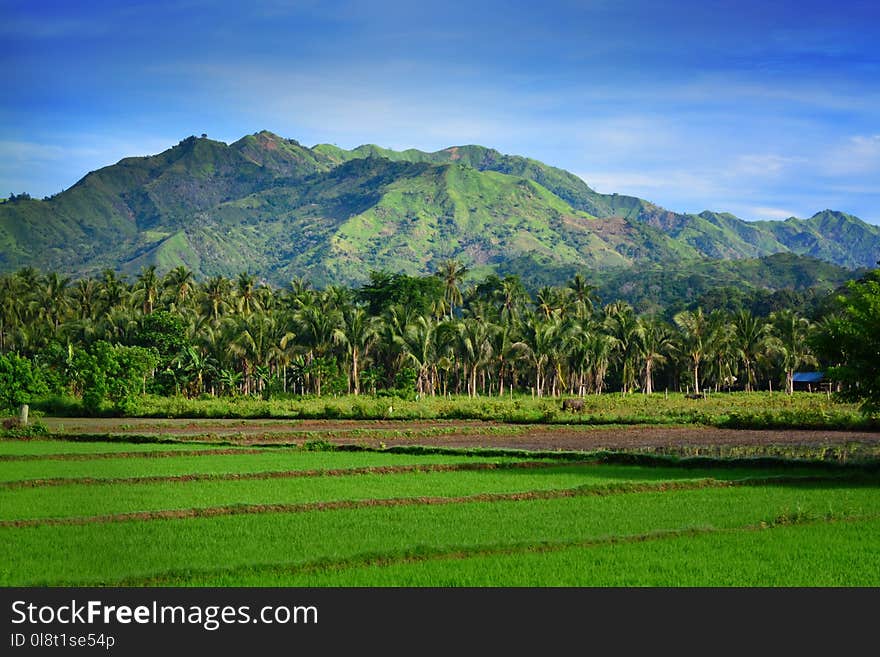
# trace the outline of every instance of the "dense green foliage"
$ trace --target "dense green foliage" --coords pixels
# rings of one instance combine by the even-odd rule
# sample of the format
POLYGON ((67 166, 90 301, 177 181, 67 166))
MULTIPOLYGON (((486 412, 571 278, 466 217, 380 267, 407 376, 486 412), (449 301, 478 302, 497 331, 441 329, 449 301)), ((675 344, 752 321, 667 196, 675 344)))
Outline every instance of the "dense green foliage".
POLYGON ((842 311, 838 315, 828 318, 821 331, 814 338, 817 350, 825 356, 834 366, 829 369, 829 375, 845 384, 842 394, 846 399, 862 401, 867 412, 880 412, 880 270, 872 272, 860 281, 850 283, 845 296, 841 297, 842 311))
MULTIPOLYGON (((431 272, 448 259, 460 260, 475 276, 517 274, 532 288, 569 279, 572 268, 615 269, 651 264, 699 266, 707 260, 757 258, 781 252, 809 256, 850 268, 872 266, 880 254, 880 229, 842 212, 823 211, 808 219, 750 223, 725 213, 677 214, 635 197, 599 194, 573 174, 528 158, 506 155, 482 146, 459 146, 428 154, 414 149, 401 152, 366 145, 350 151, 324 145, 308 148, 264 131, 229 144, 192 136, 159 155, 129 158, 90 173, 66 191, 40 201, 21 194, 0 205, 0 273, 31 266, 78 276, 95 274, 105 268, 132 274, 152 265, 161 274, 183 265, 201 278, 232 275, 245 269, 279 286, 300 275, 318 284, 364 284, 371 269, 418 276, 431 272)), ((770 279, 757 286, 784 287, 770 279)))
POLYGON ((0 410, 8 410, 31 402, 32 398, 47 391, 47 387, 41 375, 39 368, 34 367, 30 360, 21 357, 14 353, 0 354, 0 410))
MULTIPOLYGON (((563 286, 542 286, 533 297, 516 277, 491 276, 468 286, 465 266, 448 260, 434 275, 421 277, 372 271, 369 283, 355 289, 333 286, 317 291, 298 278, 287 289, 274 289, 243 272, 233 281, 219 276, 197 283, 192 272, 180 266, 161 277, 149 266, 131 284, 108 270, 100 277, 76 281, 26 268, 0 278, 0 354, 7 354, 4 367, 21 369, 6 394, 33 395, 44 380, 53 396, 40 402, 45 410, 61 414, 92 413, 225 416, 348 417, 402 417, 386 396, 418 401, 403 417, 496 417, 514 421, 539 421, 553 418, 554 408, 427 410, 425 399, 460 395, 502 398, 525 393, 532 397, 665 391, 692 393, 766 389, 793 392, 795 371, 847 364, 846 354, 812 349, 810 345, 836 327, 854 325, 851 317, 861 312, 865 317, 858 331, 870 333, 875 316, 828 302, 810 319, 797 310, 796 297, 764 316, 733 302, 728 310, 691 307, 663 316, 639 314, 626 302, 600 303, 594 286, 578 273, 563 286), (245 410, 211 402, 219 397, 275 400, 346 394, 371 396, 356 403, 245 410), (188 411, 183 397, 203 400, 188 411)), ((840 377, 847 393, 864 398, 868 383, 840 377)))

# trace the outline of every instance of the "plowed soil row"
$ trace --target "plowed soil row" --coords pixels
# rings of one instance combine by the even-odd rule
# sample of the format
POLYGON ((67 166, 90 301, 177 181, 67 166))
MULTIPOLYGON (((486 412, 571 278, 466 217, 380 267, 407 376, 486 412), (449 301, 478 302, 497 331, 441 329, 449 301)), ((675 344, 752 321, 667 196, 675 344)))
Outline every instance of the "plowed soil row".
POLYGON ((457 427, 464 428, 469 427, 478 428, 495 425, 494 423, 477 420, 310 420, 268 419, 178 419, 156 418, 63 418, 47 417, 40 420, 52 431, 73 434, 87 433, 137 434, 151 432, 174 435, 201 434, 232 435, 239 433, 313 432, 333 432, 361 430, 412 430, 457 427))
MULTIPOLYGON (((383 439, 389 445, 420 445, 450 447, 475 447, 517 449, 536 451, 581 451, 629 449, 690 447, 795 445, 804 446, 831 446, 858 443, 880 446, 880 432, 855 431, 799 430, 744 430, 703 427, 652 427, 579 428, 575 426, 556 425, 552 427, 531 426, 528 431, 503 435, 448 434, 429 437, 397 437, 392 440, 383 439)), ((357 444, 380 448, 384 443, 380 439, 332 436, 324 439, 335 444, 357 444)))
MULTIPOLYGON (((322 433, 321 439, 336 444, 348 444, 378 447, 397 445, 415 445, 543 450, 587 451, 600 449, 661 448, 705 446, 751 446, 774 445, 830 446, 854 443, 880 445, 880 432, 868 431, 794 430, 747 430, 692 426, 662 426, 600 427, 585 425, 506 425, 502 423, 471 421, 353 421, 343 420, 271 421, 272 432, 267 434, 267 420, 206 421, 200 422, 175 420, 127 425, 120 420, 108 419, 90 420, 74 421, 70 434, 90 433, 123 436, 133 431, 144 434, 152 427, 164 434, 190 435, 196 440, 212 433, 225 433, 224 439, 243 445, 273 442, 280 437, 315 438, 302 431, 322 433), (433 429, 444 432, 431 435, 433 429)), ((190 454, 186 452, 152 452, 143 456, 155 457, 190 454)), ((53 458, 95 458, 103 455, 57 455, 53 458)), ((0 460, 28 459, 32 456, 0 456, 0 460)), ((68 424, 64 424, 64 433, 68 433, 68 424)), ((210 454, 225 453, 213 449, 210 454)), ((121 454, 107 454, 115 458, 121 454)))

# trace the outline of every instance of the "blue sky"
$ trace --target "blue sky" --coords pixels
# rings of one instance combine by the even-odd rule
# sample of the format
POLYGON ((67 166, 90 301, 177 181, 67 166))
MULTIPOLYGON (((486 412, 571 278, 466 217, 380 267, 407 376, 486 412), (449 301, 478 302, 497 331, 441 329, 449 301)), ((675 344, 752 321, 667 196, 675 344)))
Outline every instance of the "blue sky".
POLYGON ((349 148, 365 143, 430 150, 476 142, 568 169, 600 191, 635 194, 677 211, 725 210, 749 220, 807 216, 826 208, 843 210, 880 225, 880 4, 877 0, 825 2, 764 0, 521 2, 294 2, 282 0, 212 1, 0 0, 0 59, 5 78, 0 103, 0 194, 26 191, 37 197, 61 191, 87 172, 128 156, 156 153, 195 133, 230 142, 264 128, 309 145, 326 142, 349 148))

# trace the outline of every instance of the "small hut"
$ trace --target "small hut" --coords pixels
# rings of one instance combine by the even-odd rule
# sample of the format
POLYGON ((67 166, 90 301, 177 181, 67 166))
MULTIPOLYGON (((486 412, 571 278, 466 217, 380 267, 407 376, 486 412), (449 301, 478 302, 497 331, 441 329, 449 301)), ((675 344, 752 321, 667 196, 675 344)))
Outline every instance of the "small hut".
POLYGON ((823 372, 813 371, 815 372, 795 372, 792 377, 793 387, 793 391, 822 392, 830 389, 830 384, 827 380, 823 372))

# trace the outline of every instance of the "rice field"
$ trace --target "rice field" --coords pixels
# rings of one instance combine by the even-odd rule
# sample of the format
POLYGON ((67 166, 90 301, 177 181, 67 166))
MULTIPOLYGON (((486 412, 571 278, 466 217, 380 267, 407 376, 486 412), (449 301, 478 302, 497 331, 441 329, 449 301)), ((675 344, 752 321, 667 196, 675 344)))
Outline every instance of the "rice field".
POLYGON ((734 586, 879 586, 880 576, 880 474, 872 464, 838 465, 800 461, 691 462, 672 459, 615 459, 592 453, 501 454, 486 450, 428 453, 372 449, 350 450, 241 446, 193 443, 155 444, 0 440, 0 586, 734 586))

